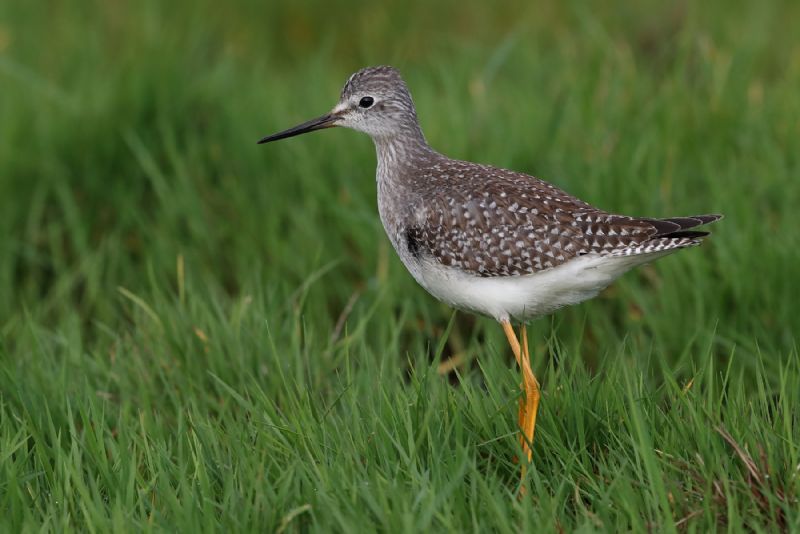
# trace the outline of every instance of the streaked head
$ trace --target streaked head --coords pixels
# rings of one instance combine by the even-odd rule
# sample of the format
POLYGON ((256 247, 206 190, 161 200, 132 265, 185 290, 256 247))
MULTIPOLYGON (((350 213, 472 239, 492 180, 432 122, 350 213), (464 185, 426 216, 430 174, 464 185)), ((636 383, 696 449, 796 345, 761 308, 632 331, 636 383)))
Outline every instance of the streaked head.
POLYGON ((353 74, 346 83, 341 93, 339 101, 332 111, 322 116, 281 132, 262 138, 258 143, 265 143, 298 135, 320 129, 340 126, 364 132, 376 139, 407 135, 422 137, 410 92, 396 69, 390 66, 367 67, 353 74))

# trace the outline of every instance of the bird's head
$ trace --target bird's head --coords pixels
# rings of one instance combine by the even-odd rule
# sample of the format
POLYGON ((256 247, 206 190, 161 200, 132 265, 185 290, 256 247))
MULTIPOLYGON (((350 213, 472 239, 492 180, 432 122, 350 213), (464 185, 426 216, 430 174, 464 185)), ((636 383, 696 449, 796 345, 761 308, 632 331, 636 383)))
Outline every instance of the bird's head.
POLYGON ((362 69, 351 75, 345 84, 337 104, 329 113, 278 133, 262 138, 258 143, 265 143, 298 135, 321 129, 340 126, 367 133, 374 139, 388 138, 406 135, 421 135, 413 102, 407 86, 396 69, 389 66, 379 66, 362 69))

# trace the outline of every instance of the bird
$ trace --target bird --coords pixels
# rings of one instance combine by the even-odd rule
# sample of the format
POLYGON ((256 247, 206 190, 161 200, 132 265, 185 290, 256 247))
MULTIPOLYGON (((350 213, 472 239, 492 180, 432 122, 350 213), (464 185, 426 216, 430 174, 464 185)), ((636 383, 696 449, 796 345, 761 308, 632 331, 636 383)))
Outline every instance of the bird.
POLYGON ((518 415, 520 445, 526 461, 520 462, 522 482, 530 465, 541 389, 532 369, 526 327, 530 321, 594 297, 628 270, 688 247, 698 246, 709 233, 697 228, 723 218, 717 214, 662 218, 628 216, 606 212, 534 176, 490 165, 452 159, 431 148, 422 132, 410 91, 397 68, 385 65, 364 68, 352 74, 343 87, 337 104, 327 114, 258 140, 259 145, 327 128, 344 127, 368 134, 376 145, 377 206, 388 239, 412 277, 434 297, 454 308, 493 318, 501 325, 522 375, 518 415), (520 324, 520 336, 515 333, 514 324, 520 324))

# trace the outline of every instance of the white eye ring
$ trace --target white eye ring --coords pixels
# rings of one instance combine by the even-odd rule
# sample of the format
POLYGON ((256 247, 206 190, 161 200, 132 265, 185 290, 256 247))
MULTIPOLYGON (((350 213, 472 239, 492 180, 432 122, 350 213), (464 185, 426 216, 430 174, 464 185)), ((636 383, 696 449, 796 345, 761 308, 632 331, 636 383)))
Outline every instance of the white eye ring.
POLYGON ((364 96, 359 102, 359 107, 363 108, 365 109, 370 107, 373 105, 374 101, 373 97, 369 96, 364 96))

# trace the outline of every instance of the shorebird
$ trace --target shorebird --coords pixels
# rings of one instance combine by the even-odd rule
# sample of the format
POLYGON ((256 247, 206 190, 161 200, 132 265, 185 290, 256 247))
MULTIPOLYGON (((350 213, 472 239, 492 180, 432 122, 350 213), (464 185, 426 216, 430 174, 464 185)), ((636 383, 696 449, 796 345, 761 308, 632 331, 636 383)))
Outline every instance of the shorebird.
POLYGON ((500 322, 523 376, 518 418, 522 451, 527 458, 521 468, 524 481, 526 465, 530 463, 540 394, 539 385, 532 370, 525 325, 533 319, 593 297, 628 270, 684 248, 697 246, 708 233, 695 228, 722 218, 715 214, 665 218, 632 217, 605 212, 533 176, 496 167, 448 158, 430 147, 421 129, 409 89, 396 69, 387 65, 361 69, 347 79, 336 106, 325 115, 261 139, 261 144, 339 125, 370 134, 377 151, 377 195, 380 218, 393 247, 414 279, 433 296, 455 308, 488 316, 500 322), (519 339, 511 321, 521 324, 519 339))

